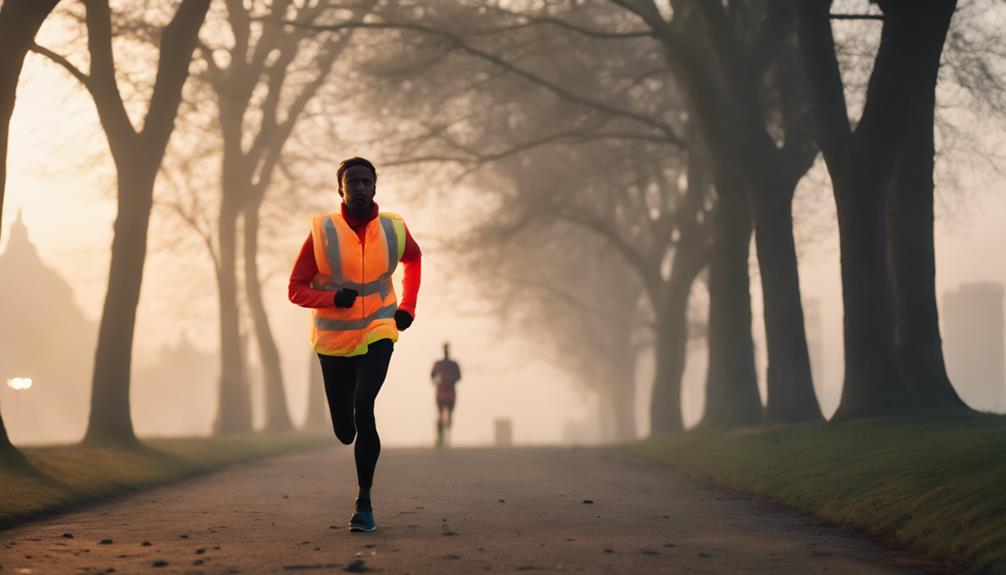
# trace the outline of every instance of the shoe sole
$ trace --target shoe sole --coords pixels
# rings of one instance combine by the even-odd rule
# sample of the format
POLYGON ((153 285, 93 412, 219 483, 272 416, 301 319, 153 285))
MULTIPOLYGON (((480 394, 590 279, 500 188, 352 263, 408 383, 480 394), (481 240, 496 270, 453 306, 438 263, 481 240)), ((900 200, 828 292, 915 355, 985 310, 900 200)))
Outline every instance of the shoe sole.
POLYGON ((369 528, 361 526, 357 526, 351 525, 349 530, 352 532, 372 532, 377 530, 376 526, 369 528))

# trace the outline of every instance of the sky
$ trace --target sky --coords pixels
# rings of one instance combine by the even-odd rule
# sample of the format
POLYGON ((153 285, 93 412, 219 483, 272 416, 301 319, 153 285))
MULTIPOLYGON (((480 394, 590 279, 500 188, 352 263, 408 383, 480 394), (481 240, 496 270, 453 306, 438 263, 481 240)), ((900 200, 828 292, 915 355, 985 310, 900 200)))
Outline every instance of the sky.
MULTIPOLYGON (((429 445, 434 437, 434 398, 428 375, 430 366, 440 355, 441 343, 449 340, 466 376, 460 385, 454 432, 455 444, 482 444, 492 442, 494 419, 511 419, 517 443, 550 443, 597 439, 589 424, 598 411, 597 400, 535 350, 534 334, 505 333, 466 279, 455 274, 449 256, 436 247, 460 226, 459 215, 478 209, 477 190, 462 187, 454 200, 427 201, 415 191, 425 186, 404 170, 383 171, 376 198, 383 208, 402 214, 424 250, 424 273, 416 323, 400 340, 376 410, 383 439, 387 445, 429 445), (566 428, 581 428, 579 435, 569 436, 566 428)), ((0 253, 5 248, 9 226, 20 212, 45 263, 59 270, 74 287, 76 302, 89 318, 98 321, 104 295, 115 206, 113 169, 91 100, 65 73, 35 55, 28 55, 11 126, 7 190, 3 214, 0 253)), ((939 180, 936 233, 938 294, 966 282, 1006 282, 1006 225, 1006 178, 984 162, 957 155, 950 166, 942 158, 938 171, 956 176, 939 180)), ((202 350, 217 349, 216 288, 208 262, 191 255, 181 262, 169 236, 159 232, 172 224, 164 212, 155 210, 138 320, 134 365, 149 363, 164 345, 176 343, 183 334, 202 350)), ((816 300, 820 315, 820 376, 815 383, 823 409, 829 415, 838 405, 842 375, 841 291, 837 230, 828 181, 820 162, 798 189, 795 211, 802 291, 805 301, 816 300)), ((269 254, 289 254, 265 262, 267 304, 281 353, 292 417, 299 422, 305 410, 308 361, 308 312, 286 301, 286 276, 309 229, 306 212, 300 224, 281 228, 267 247, 269 254)), ((694 423, 701 415, 705 361, 701 343, 694 344, 684 380, 685 423, 694 423)), ((0 407, 14 442, 31 442, 35 432, 13 412, 10 388, 0 390, 0 407)), ((752 298, 760 380, 764 386, 764 343, 757 266, 752 258, 752 298)), ((648 428, 646 400, 652 363, 643 358, 639 375, 638 410, 640 430, 648 428)), ((974 124, 973 134, 987 150, 1002 150, 1002 137, 974 124)), ((80 427, 46 430, 48 440, 70 441, 83 435, 80 427)), ((166 433, 172 426, 137 426, 148 434, 166 433)), ((209 420, 186 431, 195 434, 209 432, 209 420)), ((17 398, 18 405, 31 405, 30 391, 17 398)), ((338 150, 343 158, 359 154, 359 150, 338 150)), ((329 191, 332 209, 338 206, 334 187, 329 191)), ((1006 404, 980 407, 1006 411, 1006 404)), ((372 157, 380 171, 381 157, 372 157)))

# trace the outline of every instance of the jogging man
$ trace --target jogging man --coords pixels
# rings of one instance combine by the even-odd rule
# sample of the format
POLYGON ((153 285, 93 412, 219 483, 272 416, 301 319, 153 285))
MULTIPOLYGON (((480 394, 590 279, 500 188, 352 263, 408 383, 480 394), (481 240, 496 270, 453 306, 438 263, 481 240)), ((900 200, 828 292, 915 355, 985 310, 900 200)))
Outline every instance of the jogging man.
POLYGON ((350 522, 351 531, 372 531, 376 529, 371 501, 371 489, 380 447, 374 412, 374 403, 386 376, 398 332, 407 329, 413 322, 421 275, 421 252, 400 215, 380 211, 374 201, 377 177, 373 164, 366 159, 356 157, 342 161, 337 171, 341 210, 312 218, 312 230, 305 242, 291 274, 289 285, 289 301, 312 310, 311 344, 320 359, 326 394, 335 434, 343 444, 353 443, 359 490, 350 522), (403 295, 401 302, 397 300, 391 277, 399 260, 404 264, 403 295))
POLYGON ((436 447, 443 447, 445 438, 445 432, 449 432, 452 425, 452 414, 455 406, 456 394, 455 386, 462 379, 459 365, 449 357, 449 343, 445 342, 443 346, 444 357, 434 364, 431 374, 431 378, 436 386, 437 424, 437 432, 436 447))

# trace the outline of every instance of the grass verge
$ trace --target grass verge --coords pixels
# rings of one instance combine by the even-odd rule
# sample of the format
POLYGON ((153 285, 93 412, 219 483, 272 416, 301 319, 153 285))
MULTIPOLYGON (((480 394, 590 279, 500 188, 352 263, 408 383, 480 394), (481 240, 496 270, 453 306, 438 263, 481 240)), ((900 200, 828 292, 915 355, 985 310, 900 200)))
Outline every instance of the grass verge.
POLYGON ((0 458, 0 530, 26 520, 78 507, 234 464, 280 454, 316 448, 332 444, 329 437, 290 433, 202 438, 156 439, 144 440, 141 446, 97 446, 75 445, 22 448, 23 457, 0 458))
POLYGON ((879 419, 839 423, 778 426, 730 431, 691 431, 627 444, 623 448, 630 453, 669 464, 677 470, 741 492, 752 494, 862 531, 881 540, 898 543, 928 557, 958 565, 970 572, 1006 574, 1006 417, 987 415, 961 415, 932 418, 879 419))

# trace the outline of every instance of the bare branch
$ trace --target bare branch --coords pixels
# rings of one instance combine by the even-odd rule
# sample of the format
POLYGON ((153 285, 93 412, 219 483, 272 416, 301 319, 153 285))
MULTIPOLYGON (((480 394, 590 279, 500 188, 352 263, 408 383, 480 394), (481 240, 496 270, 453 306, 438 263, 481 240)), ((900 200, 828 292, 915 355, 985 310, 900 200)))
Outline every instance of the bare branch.
POLYGON ((34 42, 30 49, 33 52, 43 56, 62 67, 80 82, 86 88, 90 91, 90 78, 66 58, 59 54, 34 42))

